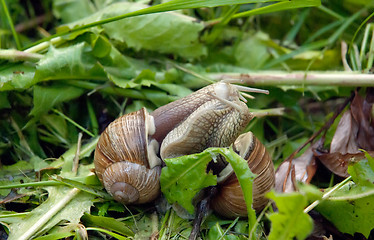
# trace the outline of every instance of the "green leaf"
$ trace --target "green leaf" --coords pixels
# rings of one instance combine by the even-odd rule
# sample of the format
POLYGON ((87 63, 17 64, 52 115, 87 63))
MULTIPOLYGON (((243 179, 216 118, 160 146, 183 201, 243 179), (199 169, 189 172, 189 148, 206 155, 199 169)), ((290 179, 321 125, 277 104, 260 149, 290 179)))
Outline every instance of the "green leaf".
POLYGON ((374 177, 373 160, 369 155, 368 159, 361 160, 353 165, 348 167, 348 173, 351 175, 354 182, 350 182, 332 194, 329 199, 320 203, 316 208, 319 212, 336 226, 341 232, 345 233, 354 234, 355 232, 359 232, 368 237, 374 225, 374 177))
POLYGON ((22 64, 17 64, 10 67, 0 70, 0 91, 18 90, 22 90, 26 89, 35 83, 34 80, 35 68, 33 67, 22 64))
POLYGON ((60 85, 55 85, 47 87, 37 86, 34 87, 34 98, 33 100, 34 106, 30 113, 32 115, 38 118, 42 114, 50 110, 54 106, 65 101, 69 101, 82 95, 86 91, 83 89, 66 85, 62 85, 58 84, 60 85))
POLYGON ((202 152, 197 154, 188 155, 176 158, 164 160, 167 166, 162 169, 160 182, 162 191, 169 202, 172 203, 177 202, 188 211, 192 214, 194 209, 192 203, 194 196, 202 189, 209 186, 216 185, 217 181, 217 177, 210 172, 207 175, 206 170, 207 164, 219 154, 225 157, 227 161, 231 164, 241 186, 247 207, 250 230, 256 221, 256 214, 252 207, 252 191, 253 181, 256 175, 251 172, 246 161, 234 152, 232 148, 228 149, 224 148, 209 148, 202 152))
POLYGON ((38 82, 43 81, 51 80, 68 79, 90 79, 90 74, 89 70, 93 68, 96 61, 94 57, 90 53, 91 47, 83 42, 68 47, 62 48, 54 48, 51 44, 51 46, 44 58, 41 59, 38 63, 34 81, 38 82))
POLYGON ((205 151, 201 153, 174 158, 164 160, 166 165, 162 170, 160 180, 161 190, 170 204, 176 203, 176 202, 192 214, 194 211, 194 206, 192 205, 192 201, 196 194, 202 190, 203 188, 217 184, 217 177, 210 172, 206 173, 207 164, 212 160, 211 152, 205 151))
POLYGON ((56 17, 61 19, 63 23, 67 23, 78 20, 91 14, 96 11, 91 1, 87 0, 72 0, 68 1, 62 0, 54 0, 53 3, 53 12, 56 17), (79 9, 79 11, 76 10, 79 9))
MULTIPOLYGON (((9 166, 5 165, 1 167, 0 176, 0 186, 3 186, 16 183, 23 182, 28 182, 31 180, 29 176, 24 174, 29 173, 33 171, 33 166, 31 163, 21 160, 14 164, 9 166)), ((0 195, 5 196, 10 193, 10 189, 0 189, 0 195)))
POLYGON ((266 46, 265 41, 269 40, 269 36, 263 33, 259 32, 254 35, 250 36, 245 40, 240 42, 238 46, 235 50, 235 58, 239 66, 242 66, 251 69, 260 69, 265 62, 270 58, 270 54, 268 52, 268 46, 266 46))
POLYGON ((306 197, 296 192, 283 194, 276 193, 273 191, 267 194, 267 197, 275 201, 279 211, 278 213, 274 213, 269 216, 272 224, 270 233, 268 237, 269 240, 285 240, 297 238, 298 239, 305 239, 313 229, 313 222, 311 218, 308 214, 304 213, 304 209, 307 205, 307 201, 306 197))
MULTIPOLYGON (((178 13, 168 12, 167 13, 146 15, 129 18, 102 25, 104 29, 111 39, 117 40, 136 50, 145 49, 165 53, 170 53, 189 58, 196 58, 207 54, 207 49, 199 41, 199 33, 204 27, 203 23, 196 21, 196 19, 178 13)), ((119 2, 110 5, 89 17, 80 21, 70 24, 70 28, 94 21, 112 18, 121 14, 134 12, 138 10, 145 9, 148 5, 130 2, 119 2)))
POLYGON ((14 223, 9 226, 10 229, 9 240, 16 240, 29 239, 33 237, 39 236, 44 233, 63 220, 66 220, 72 223, 78 224, 82 215, 86 212, 89 212, 92 204, 93 195, 82 192, 78 190, 63 186, 55 186, 46 188, 49 194, 48 199, 39 206, 35 208, 20 222, 14 223))

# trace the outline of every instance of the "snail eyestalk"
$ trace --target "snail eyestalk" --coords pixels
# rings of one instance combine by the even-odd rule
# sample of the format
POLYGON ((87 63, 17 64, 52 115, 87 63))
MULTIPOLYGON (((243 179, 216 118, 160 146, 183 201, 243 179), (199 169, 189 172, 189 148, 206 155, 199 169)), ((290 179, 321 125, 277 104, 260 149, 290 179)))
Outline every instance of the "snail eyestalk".
POLYGON ((223 98, 208 92, 207 94, 208 94, 225 104, 235 109, 240 112, 242 111, 242 108, 239 108, 241 107, 237 105, 239 104, 235 104, 235 103, 223 98))
POLYGON ((243 92, 249 92, 258 93, 269 94, 269 91, 268 90, 253 88, 245 86, 238 85, 232 84, 238 91, 243 92))

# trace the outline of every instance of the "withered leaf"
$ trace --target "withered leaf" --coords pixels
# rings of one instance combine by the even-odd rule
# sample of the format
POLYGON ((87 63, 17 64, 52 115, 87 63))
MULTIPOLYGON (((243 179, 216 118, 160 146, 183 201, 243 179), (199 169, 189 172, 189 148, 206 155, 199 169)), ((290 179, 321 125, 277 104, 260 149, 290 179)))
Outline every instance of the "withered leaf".
POLYGON ((355 153, 359 152, 358 147, 356 142, 356 138, 358 130, 358 127, 356 123, 352 118, 351 112, 350 111, 346 111, 341 118, 336 130, 330 146, 330 153, 338 152, 342 154, 349 153, 355 153))
POLYGON ((374 123, 372 120, 372 107, 374 100, 374 92, 372 88, 368 88, 367 94, 365 99, 356 92, 353 100, 350 106, 350 110, 345 112, 341 118, 336 130, 330 146, 330 153, 325 153, 321 150, 315 151, 316 156, 330 171, 339 176, 344 177, 348 177, 347 169, 350 162, 358 161, 364 158, 364 154, 358 149, 363 149, 367 151, 371 151, 374 150, 374 123))
POLYGON ((357 141, 358 147, 368 151, 374 150, 374 123, 372 113, 372 108, 374 101, 374 92, 373 88, 368 88, 366 97, 365 99, 356 93, 355 97, 352 102, 350 110, 351 110, 352 116, 358 125, 357 141))
POLYGON ((338 152, 330 153, 324 153, 318 150, 315 150, 315 156, 332 172, 337 175, 341 177, 348 177, 349 175, 347 172, 347 170, 349 163, 357 162, 358 161, 365 158, 365 156, 363 152, 353 153, 347 153, 343 154, 338 152))
POLYGON ((317 167, 313 151, 314 148, 320 145, 321 139, 307 149, 300 157, 296 158, 291 161, 284 161, 277 169, 275 175, 275 190, 279 192, 291 192, 295 191, 295 185, 297 181, 305 183, 309 183, 313 177, 317 169, 317 167))

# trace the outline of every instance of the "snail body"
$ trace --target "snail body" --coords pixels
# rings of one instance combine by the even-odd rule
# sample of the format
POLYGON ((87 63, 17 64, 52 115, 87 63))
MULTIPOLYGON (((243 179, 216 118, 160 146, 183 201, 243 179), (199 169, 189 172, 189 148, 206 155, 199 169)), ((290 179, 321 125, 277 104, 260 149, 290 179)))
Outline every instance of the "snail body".
MULTIPOLYGON (((258 153, 258 158, 250 157, 249 163, 251 170, 260 175, 255 179, 263 179, 259 176, 264 172, 267 175, 274 171, 271 160, 267 153, 260 155, 264 148, 259 147, 258 141, 253 137, 238 137, 253 117, 240 94, 243 88, 235 85, 221 82, 207 86, 185 97, 157 109, 149 115, 144 109, 122 116, 109 125, 100 138, 95 153, 95 170, 106 189, 116 200, 126 204, 133 203, 137 204, 153 201, 160 193, 159 179, 160 175, 161 161, 158 156, 159 151, 162 159, 176 157, 200 152, 209 147, 228 147, 235 141, 234 147, 244 157, 246 156, 244 148, 252 148, 251 153, 258 153), (263 160, 259 158, 265 159, 266 164, 258 163, 263 160), (269 171, 264 171, 265 166, 271 168, 269 171), (250 140, 250 144, 244 143, 250 140)), ((219 187, 223 191, 215 198, 214 202, 221 201, 220 195, 225 194, 235 194, 235 198, 243 198, 239 184, 232 173, 226 171, 219 187), (237 185, 237 187, 223 187, 227 184, 231 186, 237 185), (229 190, 238 188, 238 191, 229 190)), ((220 174, 222 170, 231 168, 223 158, 219 158, 218 163, 208 164, 215 174, 220 174)), ((262 186, 259 182, 258 187, 259 200, 254 199, 254 203, 264 201, 262 186)), ((272 186, 274 180, 269 180, 265 187, 272 186)), ((228 216, 237 216, 238 211, 234 210, 235 214, 221 214, 228 216)), ((233 205, 244 204, 244 198, 242 202, 238 201, 233 205)), ((217 206, 214 210, 219 211, 219 204, 212 204, 217 206)), ((253 205, 264 206, 263 202, 253 205)))

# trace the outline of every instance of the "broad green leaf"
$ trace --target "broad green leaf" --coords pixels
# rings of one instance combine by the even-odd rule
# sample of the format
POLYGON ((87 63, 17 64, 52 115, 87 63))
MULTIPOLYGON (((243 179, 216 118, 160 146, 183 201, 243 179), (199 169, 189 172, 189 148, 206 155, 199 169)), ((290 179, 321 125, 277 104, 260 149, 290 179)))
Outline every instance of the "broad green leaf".
POLYGON ((319 212, 336 226, 341 232, 353 235, 355 232, 359 232, 368 237, 374 225, 374 189, 363 188, 359 188, 360 194, 352 194, 352 189, 356 189, 354 184, 351 181, 351 184, 347 184, 338 190, 340 196, 335 198, 335 195, 330 199, 323 201, 315 209, 319 212))
POLYGON ((296 238, 300 240, 306 238, 313 229, 313 222, 311 218, 308 214, 304 213, 304 209, 307 205, 307 201, 306 197, 297 192, 291 193, 280 194, 273 191, 267 194, 267 197, 275 201, 279 212, 269 215, 269 220, 270 218, 272 224, 270 233, 268 237, 269 240, 287 240, 296 238))
POLYGON ((268 52, 268 47, 265 43, 265 41, 269 40, 269 36, 264 33, 259 32, 254 35, 250 36, 245 40, 240 42, 238 46, 235 50, 235 57, 238 64, 240 66, 251 69, 260 69, 265 62, 270 58, 270 54, 268 52))
POLYGON ((162 169, 160 181, 162 191, 169 203, 177 203, 187 210, 190 214, 194 213, 194 206, 192 205, 192 201, 196 194, 206 187, 216 185, 217 181, 217 177, 210 172, 206 174, 207 165, 212 159, 211 152, 205 151, 198 154, 188 155, 176 158, 168 159, 163 160, 167 166, 162 169))
POLYGON ((34 86, 34 98, 33 100, 34 106, 30 113, 30 115, 37 117, 46 112, 56 105, 65 101, 71 100, 80 96, 85 92, 84 89, 66 85, 54 85, 49 87, 39 86, 34 86))
POLYGON ((75 21, 85 17, 91 14, 96 10, 94 7, 92 2, 88 0, 72 0, 68 1, 62 0, 54 0, 53 3, 53 12, 56 17, 62 20, 62 23, 67 23, 75 21), (79 11, 76 10, 79 9, 79 11))
POLYGON ((26 89, 35 83, 34 79, 35 69, 34 67, 22 64, 17 64, 10 67, 0 70, 0 91, 18 90, 22 90, 26 89))
POLYGON ((161 190, 169 202, 172 203, 177 202, 188 211, 192 214, 194 209, 192 203, 194 196, 202 189, 209 186, 216 185, 217 177, 210 172, 207 175, 206 170, 207 164, 219 154, 225 157, 227 161, 231 164, 238 179, 243 192, 244 197, 247 207, 250 230, 255 223, 256 219, 255 212, 252 207, 252 191, 253 181, 256 175, 251 172, 246 161, 243 159, 231 149, 221 148, 209 148, 200 153, 188 155, 176 158, 164 160, 167 166, 162 169, 161 177, 160 181, 161 185, 161 190))
POLYGON ((348 183, 331 195, 329 199, 322 202, 316 208, 319 212, 336 226, 341 232, 345 233, 354 234, 355 232, 359 232, 368 237, 374 225, 374 177, 373 160, 369 155, 368 159, 361 160, 353 165, 348 167, 348 173, 352 176, 353 182, 348 183))
MULTIPOLYGON (((165 53, 169 53, 174 54, 188 58, 194 58, 206 55, 207 51, 205 47, 199 42, 199 33, 204 28, 203 24, 198 22, 193 18, 178 13, 168 12, 166 13, 154 14, 129 18, 117 21, 103 25, 105 31, 112 39, 117 40, 136 50, 145 49, 165 53)), ((72 28, 76 26, 91 22, 111 18, 126 13, 134 12, 138 10, 145 9, 148 5, 130 2, 119 2, 110 5, 89 17, 68 25, 72 28)))
POLYGON ((96 62, 95 58, 90 54, 91 48, 82 42, 68 47, 62 48, 55 48, 51 46, 48 51, 44 58, 41 59, 37 64, 37 69, 35 73, 35 77, 34 81, 38 82, 41 81, 53 80, 68 79, 90 79, 90 71, 94 66, 96 62))
MULTIPOLYGON (((22 182, 29 182, 31 177, 32 176, 28 176, 33 170, 33 166, 31 163, 22 160, 12 165, 6 166, 6 165, 1 167, 0 176, 0 186, 1 186, 22 182)), ((10 189, 0 189, 0 195, 5 196, 10 193, 10 189)))
POLYGON ((10 229, 9 240, 24 240, 39 236, 58 224, 63 220, 70 221, 68 222, 78 224, 82 215, 86 212, 89 212, 94 196, 65 186, 54 186, 52 187, 46 187, 49 194, 48 199, 39 206, 35 208, 20 222, 11 224, 9 227, 10 229))

